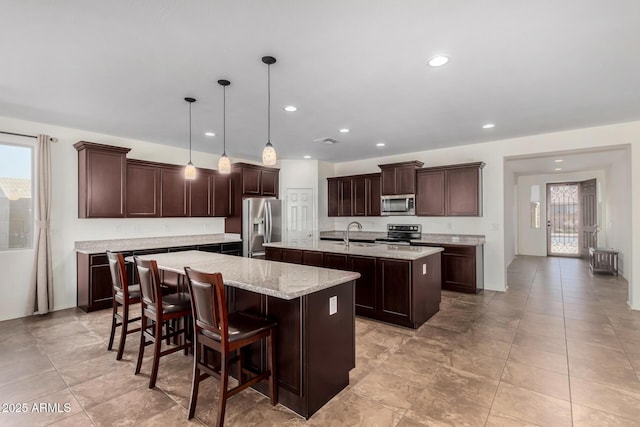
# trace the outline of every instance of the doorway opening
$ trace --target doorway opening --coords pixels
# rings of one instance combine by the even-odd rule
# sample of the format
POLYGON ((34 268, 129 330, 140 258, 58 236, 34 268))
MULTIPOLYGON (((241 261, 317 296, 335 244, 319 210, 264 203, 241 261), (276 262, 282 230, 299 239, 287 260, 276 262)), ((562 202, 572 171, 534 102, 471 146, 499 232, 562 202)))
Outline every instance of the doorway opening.
POLYGON ((596 179, 571 183, 555 183, 547 184, 547 255, 552 256, 586 257, 588 253, 589 247, 597 247, 597 208, 596 179))

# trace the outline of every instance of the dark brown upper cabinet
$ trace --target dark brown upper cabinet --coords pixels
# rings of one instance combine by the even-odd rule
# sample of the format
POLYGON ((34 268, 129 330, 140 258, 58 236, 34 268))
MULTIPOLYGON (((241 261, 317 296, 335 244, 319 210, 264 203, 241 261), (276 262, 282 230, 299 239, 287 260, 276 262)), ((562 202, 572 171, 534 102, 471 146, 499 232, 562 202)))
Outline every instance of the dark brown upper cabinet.
POLYGON ((243 198, 252 197, 278 197, 279 191, 279 169, 244 163, 234 163, 229 176, 230 184, 230 199, 231 206, 229 214, 225 221, 225 232, 230 233, 242 233, 242 223, 241 219, 242 211, 242 202, 243 198))
POLYGON ((212 196, 213 206, 212 205, 213 216, 218 217, 226 217, 230 215, 231 200, 230 199, 230 184, 229 175, 221 174, 216 172, 212 174, 212 186, 213 192, 212 196))
POLYGON ((399 162, 398 163, 379 165, 381 172, 381 195, 391 195, 414 194, 416 191, 416 170, 422 167, 424 163, 417 161, 399 162))
POLYGON ((271 197, 278 197, 278 184, 279 169, 269 168, 251 164, 241 163, 234 163, 232 166, 232 173, 237 180, 241 191, 241 196, 271 197))
POLYGON ((482 174, 483 162, 443 166, 439 167, 425 168, 417 172, 416 209, 416 215, 421 216, 482 216, 482 174))
POLYGON ((126 213, 125 204, 125 193, 127 169, 126 164, 126 154, 131 150, 127 148, 117 147, 83 141, 73 144, 78 152, 78 218, 113 218, 124 217, 126 213))
POLYGON ((380 174, 365 174, 361 175, 348 176, 328 178, 328 216, 380 216, 380 174))
POLYGON ((162 217, 183 217, 188 216, 187 195, 187 181, 184 175, 184 167, 169 165, 160 168, 160 195, 160 212, 162 217))
POLYGON ((127 159, 127 174, 126 197, 127 217, 160 217, 160 170, 156 164, 132 159, 127 159))
POLYGON ((189 193, 189 216, 194 217, 205 217, 212 216, 212 209, 213 205, 212 201, 213 189, 213 171, 197 168, 196 179, 188 181, 189 193))
MULTIPOLYGON (((230 180, 228 175, 219 174, 216 170, 198 168, 195 180, 191 181, 184 178, 184 166, 125 158, 130 149, 80 141, 73 146, 78 150, 79 162, 79 218, 99 217, 106 218, 129 217, 134 218, 167 217, 209 217, 214 216, 225 217, 230 215, 230 180)), ((269 177, 266 182, 273 187, 273 178, 269 177)))

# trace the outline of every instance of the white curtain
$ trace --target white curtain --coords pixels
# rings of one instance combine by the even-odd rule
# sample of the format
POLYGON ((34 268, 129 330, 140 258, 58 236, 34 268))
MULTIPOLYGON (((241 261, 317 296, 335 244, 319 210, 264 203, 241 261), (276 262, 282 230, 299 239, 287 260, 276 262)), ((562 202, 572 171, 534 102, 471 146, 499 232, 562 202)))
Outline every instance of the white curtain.
POLYGON ((35 259, 30 292, 34 306, 34 311, 40 314, 45 314, 52 310, 54 305, 53 296, 53 279, 50 238, 51 190, 51 147, 52 139, 47 135, 39 135, 37 139, 37 167, 36 171, 37 181, 37 203, 35 251, 35 259))

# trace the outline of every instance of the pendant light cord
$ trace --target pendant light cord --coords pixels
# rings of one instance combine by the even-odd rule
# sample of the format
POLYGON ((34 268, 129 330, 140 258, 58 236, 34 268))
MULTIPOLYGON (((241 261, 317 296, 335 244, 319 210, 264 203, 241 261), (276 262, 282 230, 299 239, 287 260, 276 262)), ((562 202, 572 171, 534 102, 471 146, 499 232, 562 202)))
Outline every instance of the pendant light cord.
POLYGON ((271 64, 268 64, 268 143, 270 143, 270 68, 271 64))
POLYGON ((191 163, 191 157, 192 137, 192 121, 191 108, 192 102, 189 102, 189 152, 190 156, 189 159, 189 163, 191 163))
POLYGON ((226 86, 223 86, 223 156, 226 156, 226 86))

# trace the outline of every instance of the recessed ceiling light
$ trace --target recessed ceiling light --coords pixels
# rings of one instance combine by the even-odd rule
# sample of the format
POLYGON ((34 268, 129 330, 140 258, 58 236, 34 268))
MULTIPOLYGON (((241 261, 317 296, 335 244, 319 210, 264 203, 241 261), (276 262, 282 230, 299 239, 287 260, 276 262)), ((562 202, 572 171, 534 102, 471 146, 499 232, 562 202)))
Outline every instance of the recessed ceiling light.
POLYGON ((554 160, 555 163, 559 163, 563 162, 563 159, 558 159, 554 160))
POLYGON ((483 129, 490 129, 495 127, 495 124, 491 123, 487 123, 482 126, 483 129))
POLYGON ((215 133, 213 132, 205 132, 205 135, 211 137, 215 136, 215 133))
POLYGON ((385 145, 385 143, 384 143, 380 142, 382 143, 377 143, 376 146, 379 147, 384 147, 385 145))
POLYGON ((556 168, 553 170, 558 171, 564 170, 561 168, 556 168))
POLYGON ((350 131, 351 130, 347 128, 343 128, 338 131, 341 133, 349 133, 350 131))
POLYGON ((439 67, 446 64, 449 60, 448 57, 441 55, 437 55, 439 56, 435 56, 430 59, 429 58, 428 64, 433 67, 439 67))
POLYGON ((310 155, 306 155, 305 154, 304 159, 309 159, 312 157, 310 155))
POLYGON ((297 107, 296 107, 292 105, 287 105, 289 106, 285 106, 283 109, 288 112, 293 112, 297 111, 297 107))

